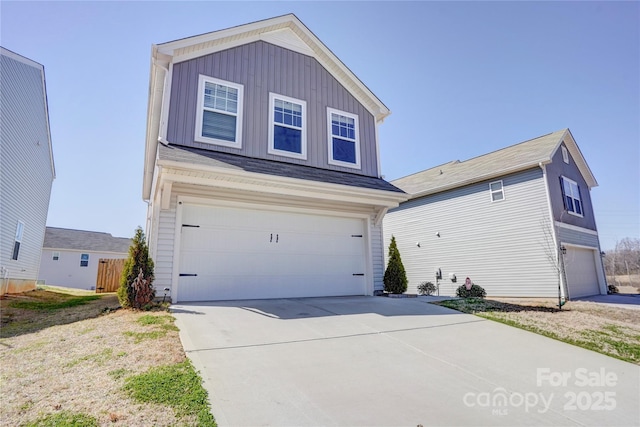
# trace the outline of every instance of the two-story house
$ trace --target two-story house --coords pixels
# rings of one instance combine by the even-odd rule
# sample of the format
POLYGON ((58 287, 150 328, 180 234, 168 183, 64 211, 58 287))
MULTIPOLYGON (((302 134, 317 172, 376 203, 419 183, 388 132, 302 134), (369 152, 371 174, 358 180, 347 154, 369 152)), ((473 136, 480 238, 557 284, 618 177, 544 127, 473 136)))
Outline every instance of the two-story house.
POLYGON ((382 217, 408 196, 381 178, 379 155, 378 126, 391 111, 294 15, 284 16, 152 46, 152 53, 142 199, 149 202, 147 232, 151 255, 155 262, 156 289, 170 288, 172 301, 217 300, 348 295, 370 295, 383 288, 382 217))
POLYGON ((597 183, 570 131, 565 129, 465 161, 453 161, 391 182, 411 195, 410 199, 388 213, 384 219, 385 243, 395 235, 409 281, 409 292, 416 292, 416 286, 425 281, 438 282, 440 295, 454 295, 456 288, 465 282, 466 277, 486 289, 488 296, 539 297, 557 297, 559 291, 564 299, 607 293, 597 229, 590 191, 597 183))
POLYGON ((38 63, 4 48, 0 47, 0 252, 0 295, 7 293, 18 293, 35 289, 38 273, 52 186, 55 174, 50 131, 44 67, 38 63))

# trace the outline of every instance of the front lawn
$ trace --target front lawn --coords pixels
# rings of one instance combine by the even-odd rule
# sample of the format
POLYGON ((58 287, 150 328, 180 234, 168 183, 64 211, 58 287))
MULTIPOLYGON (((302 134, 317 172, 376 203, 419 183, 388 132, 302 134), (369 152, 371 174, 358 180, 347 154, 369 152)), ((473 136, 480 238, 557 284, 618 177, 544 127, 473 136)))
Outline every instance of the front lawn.
POLYGON ((0 342, 0 425, 41 427, 50 426, 215 426, 215 421, 211 415, 206 392, 202 386, 200 377, 186 357, 172 316, 165 311, 137 312, 120 309, 115 294, 82 296, 56 293, 49 290, 40 290, 2 300, 2 338, 0 342))
POLYGON ((448 300, 434 303, 463 312, 468 313, 523 329, 588 349, 635 364, 640 364, 640 310, 617 308, 591 302, 577 301, 569 301, 560 311, 556 307, 557 301, 551 300, 523 299, 482 299, 471 298, 467 299, 448 300))

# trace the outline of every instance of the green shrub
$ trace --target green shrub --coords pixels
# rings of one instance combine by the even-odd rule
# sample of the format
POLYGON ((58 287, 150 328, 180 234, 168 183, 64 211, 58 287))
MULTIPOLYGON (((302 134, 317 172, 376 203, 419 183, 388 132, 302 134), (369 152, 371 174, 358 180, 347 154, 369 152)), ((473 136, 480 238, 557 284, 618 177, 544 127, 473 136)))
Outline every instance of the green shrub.
POLYGON ((399 251, 397 247, 395 237, 392 236, 388 254, 388 264, 384 274, 383 283, 384 281, 384 291, 395 294, 401 294, 407 291, 407 283, 408 283, 405 269, 403 265, 399 251))
POLYGON ((155 297, 155 291, 152 284, 154 279, 154 265, 153 261, 149 256, 149 251, 143 230, 138 226, 129 249, 129 255, 123 270, 117 294, 121 305, 126 308, 134 308, 141 309, 150 305, 155 297))
POLYGON ((426 281, 418 285, 417 289, 419 294, 422 295, 431 295, 436 291, 436 287, 432 282, 426 281))
POLYGON ((463 298, 486 298, 486 293, 485 289, 478 285, 472 284, 471 288, 468 291, 465 285, 459 286, 456 290, 456 296, 463 298))

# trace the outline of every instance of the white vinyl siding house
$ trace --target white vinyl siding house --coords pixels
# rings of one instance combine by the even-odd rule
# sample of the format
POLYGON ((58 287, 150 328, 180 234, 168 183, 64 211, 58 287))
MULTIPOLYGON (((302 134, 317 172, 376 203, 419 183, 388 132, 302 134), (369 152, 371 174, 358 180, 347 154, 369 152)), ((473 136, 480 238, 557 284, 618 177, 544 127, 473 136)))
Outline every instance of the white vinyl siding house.
POLYGON ((52 185, 55 175, 49 125, 44 69, 43 65, 0 47, 0 79, 2 86, 0 93, 0 277, 0 294, 13 293, 34 289, 36 284, 52 185))
POLYGON ((557 295, 557 274, 547 258, 547 251, 554 252, 554 244, 544 240, 544 227, 549 227, 545 190, 542 170, 536 168, 503 177, 504 191, 509 196, 498 203, 489 198, 489 182, 483 182, 411 200, 390 211, 383 220, 386 246, 394 234, 408 277, 409 284, 408 293, 417 293, 417 285, 425 281, 435 282, 435 269, 441 269, 443 279, 439 281, 441 295, 454 295, 456 288, 462 284, 467 276, 475 283, 486 288, 488 294, 493 296, 550 297, 557 295), (454 273, 458 279, 455 283, 448 279, 450 273, 454 273))
POLYGON ((569 131, 565 129, 466 161, 455 161, 396 180, 391 182, 411 195, 409 200, 388 212, 383 221, 385 245, 395 236, 409 280, 409 292, 416 292, 417 285, 425 281, 436 283, 435 270, 440 270, 443 278, 438 281, 440 295, 452 295, 468 276, 472 282, 485 288, 488 296, 541 297, 557 297, 559 281, 562 298, 573 298, 607 292, 594 215, 588 191, 597 184, 569 131), (450 274, 456 275, 457 281, 449 280, 450 274))
POLYGON ((90 290, 95 290, 100 259, 127 259, 128 251, 132 239, 115 237, 108 233, 50 227, 47 226, 43 246, 38 279, 48 285, 90 290))

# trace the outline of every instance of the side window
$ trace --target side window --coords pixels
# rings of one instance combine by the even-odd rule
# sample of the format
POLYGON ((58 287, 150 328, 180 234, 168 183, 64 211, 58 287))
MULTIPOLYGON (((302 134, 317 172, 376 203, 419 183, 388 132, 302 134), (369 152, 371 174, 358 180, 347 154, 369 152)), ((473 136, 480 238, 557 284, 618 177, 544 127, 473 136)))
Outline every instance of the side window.
POLYGON ((269 93, 269 144, 268 153, 273 154, 302 159, 306 159, 306 102, 301 100, 286 97, 272 93, 269 93))
POLYGON ((328 139, 329 152, 328 163, 334 165, 343 166, 360 169, 360 150, 359 139, 358 116, 350 113, 328 108, 328 139))
POLYGON ((498 181, 492 182, 489 184, 490 188, 490 192, 491 200, 492 202, 504 200, 504 195, 503 184, 502 180, 498 181))
POLYGON ((60 257, 60 252, 53 252, 52 256, 52 260, 54 261, 58 261, 60 257))
POLYGON ((81 254, 80 263, 80 267, 88 267, 89 261, 89 254, 81 254))
POLYGON ((196 141, 237 148, 241 148, 243 86, 239 84, 228 82, 210 77, 199 75, 198 98, 195 137, 196 141))
POLYGON ((562 156, 564 163, 569 164, 569 158, 567 148, 564 146, 561 147, 562 152, 562 156))
POLYGON ((571 214, 579 216, 583 216, 584 214, 580 191, 578 184, 576 182, 565 177, 560 178, 561 183, 561 187, 563 196, 565 209, 571 214))
POLYGON ((20 221, 18 221, 16 228, 12 258, 14 260, 18 260, 19 256, 20 249, 23 237, 24 229, 24 223, 20 221))

